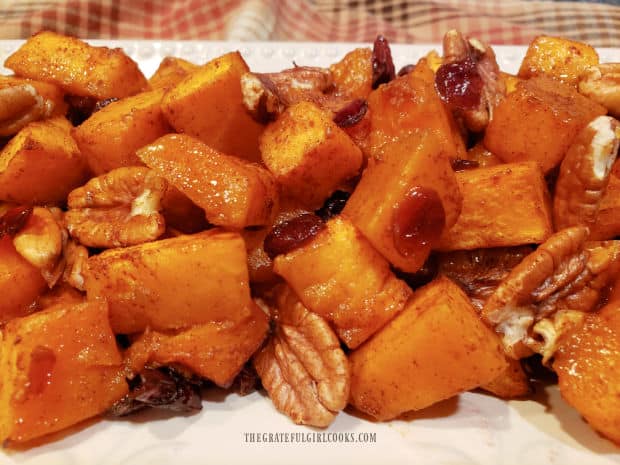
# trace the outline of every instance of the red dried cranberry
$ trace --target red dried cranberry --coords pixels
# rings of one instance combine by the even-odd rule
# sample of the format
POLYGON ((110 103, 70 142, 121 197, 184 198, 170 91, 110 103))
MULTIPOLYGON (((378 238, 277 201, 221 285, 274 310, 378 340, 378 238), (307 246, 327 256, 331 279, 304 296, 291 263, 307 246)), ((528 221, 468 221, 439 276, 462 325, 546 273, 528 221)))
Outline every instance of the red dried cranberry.
POLYGON ((273 259, 278 255, 290 252, 307 243, 319 233, 325 226, 323 222, 317 215, 306 213, 299 216, 279 224, 275 226, 266 237, 264 243, 264 251, 273 259))
POLYGON ((476 108, 480 104, 483 81, 477 69, 476 63, 472 60, 468 58, 460 61, 445 64, 440 66, 436 73, 435 80, 435 86, 441 98, 453 108, 468 109, 476 108))
POLYGON ((318 216, 324 220, 327 220, 341 213, 345 206, 351 194, 345 191, 337 190, 326 200, 324 204, 320 209, 315 212, 318 216))
POLYGON ((366 100, 362 99, 357 99, 350 102, 342 108, 334 115, 333 120, 339 127, 344 128, 352 126, 358 123, 366 114, 368 107, 366 100))
POLYGON ((395 78, 395 67, 393 61, 389 44, 385 36, 379 35, 375 40, 372 53, 372 88, 375 89, 381 84, 387 83, 395 78))
POLYGON ((430 248, 437 240, 445 227, 445 212, 440 198, 437 192, 433 189, 419 186, 415 186, 408 192, 403 200, 395 207, 393 215, 393 236, 394 244, 399 253, 406 257, 414 254, 421 248, 430 248))
POLYGON ((0 238, 6 235, 14 235, 20 231, 25 225, 32 213, 33 209, 32 207, 20 206, 9 210, 5 214, 0 217, 0 238))

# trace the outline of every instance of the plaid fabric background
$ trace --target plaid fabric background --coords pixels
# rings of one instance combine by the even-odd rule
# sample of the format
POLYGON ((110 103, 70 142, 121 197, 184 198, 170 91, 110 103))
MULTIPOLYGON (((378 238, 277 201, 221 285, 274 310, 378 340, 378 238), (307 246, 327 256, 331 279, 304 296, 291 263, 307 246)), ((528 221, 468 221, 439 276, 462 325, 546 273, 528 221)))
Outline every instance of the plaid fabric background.
POLYGON ((395 42, 439 42, 447 29, 457 28, 469 35, 497 44, 524 44, 540 33, 559 35, 584 41, 596 46, 620 47, 620 0, 585 1, 475 0, 193 0, 0 0, 0 38, 24 38, 42 29, 49 29, 86 38, 124 38, 272 40, 357 41, 371 41, 379 31, 395 42))

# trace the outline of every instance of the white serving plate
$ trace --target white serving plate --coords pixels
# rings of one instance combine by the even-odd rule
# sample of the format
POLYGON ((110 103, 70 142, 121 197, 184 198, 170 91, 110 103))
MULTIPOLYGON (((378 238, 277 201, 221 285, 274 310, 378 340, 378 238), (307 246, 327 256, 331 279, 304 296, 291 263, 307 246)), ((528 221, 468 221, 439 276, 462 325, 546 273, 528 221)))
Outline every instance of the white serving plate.
MULTIPOLYGON (((265 394, 256 393, 243 397, 216 389, 206 394, 202 412, 189 416, 169 416, 160 412, 146 412, 125 419, 90 422, 45 444, 29 450, 0 452, 0 464, 92 465, 245 464, 257 465, 376 464, 386 465, 399 464, 481 464, 522 465, 526 464, 599 465, 620 463, 620 449, 598 435, 561 398, 556 387, 540 388, 530 400, 506 402, 481 393, 467 393, 401 419, 386 423, 373 423, 348 413, 341 413, 323 436, 308 442, 309 436, 323 431, 317 429, 297 426, 276 411, 265 394), (324 442, 345 433, 352 434, 354 438, 367 438, 366 442, 324 442), (248 442, 251 433, 267 440, 289 434, 289 442, 248 442)), ((254 71, 276 71, 296 64, 322 66, 334 62, 359 44, 345 44, 268 42, 260 43, 187 41, 92 41, 97 44, 122 47, 138 62, 147 76, 153 73, 164 55, 178 56, 200 63, 231 50, 239 50, 254 71)), ((393 45, 392 50, 397 67, 414 62, 437 45, 393 45)), ((500 66, 507 72, 516 72, 524 52, 524 47, 500 46, 495 48, 500 66)), ((0 41, 0 56, 2 60, 20 45, 21 41, 0 41)), ((599 49, 602 61, 620 61, 620 49, 599 49)))

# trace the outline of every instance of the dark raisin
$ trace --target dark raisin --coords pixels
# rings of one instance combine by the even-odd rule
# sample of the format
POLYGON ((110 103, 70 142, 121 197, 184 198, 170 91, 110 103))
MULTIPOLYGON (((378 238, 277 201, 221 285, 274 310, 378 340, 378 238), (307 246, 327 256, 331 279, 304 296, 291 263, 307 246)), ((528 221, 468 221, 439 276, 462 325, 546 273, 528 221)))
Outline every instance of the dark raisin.
POLYGON ((437 276, 439 267, 437 256, 432 253, 421 268, 417 271, 413 273, 409 273, 396 269, 394 269, 396 276, 406 282, 411 288, 415 289, 429 283, 437 276))
POLYGON ((342 108, 334 115, 333 120, 339 127, 344 128, 352 126, 358 123, 366 114, 368 107, 366 100, 362 99, 357 99, 350 102, 342 108))
POLYGON ((397 76, 399 77, 404 76, 410 73, 415 69, 415 65, 413 64, 409 64, 404 66, 398 71, 397 76))
POLYGON ((157 369, 145 369, 133 379, 127 381, 131 392, 113 405, 109 411, 112 416, 124 416, 147 407, 161 408, 184 413, 202 410, 202 403, 200 393, 200 385, 192 380, 184 377, 180 373, 167 367, 157 369))
POLYGON ((307 243, 313 239, 325 226, 321 218, 313 214, 306 213, 274 226, 266 237, 264 243, 264 251, 273 259, 278 255, 290 252, 307 243))
POLYGON ((66 116, 72 124, 74 126, 78 126, 88 119, 94 111, 97 101, 91 97, 87 97, 71 95, 65 95, 64 100, 69 106, 66 116))
POLYGON ((470 169, 479 168, 479 162, 474 160, 460 159, 457 158, 451 161, 451 166, 454 171, 462 171, 470 169))
POLYGON ((33 207, 20 206, 8 210, 5 214, 0 217, 0 238, 6 235, 14 235, 20 231, 25 225, 33 212, 33 207))
POLYGON ((379 35, 375 40, 372 53, 372 88, 376 89, 379 85, 387 83, 395 78, 395 67, 393 61, 389 44, 385 36, 379 35))
POLYGON ((318 210, 315 213, 325 221, 341 213, 345 206, 351 194, 345 191, 337 190, 327 199, 322 207, 318 210))
POLYGON ((483 81, 477 69, 476 63, 469 58, 459 61, 445 64, 440 66, 435 75, 435 85, 438 92, 442 99, 452 108, 467 109, 477 108, 481 100, 483 85, 483 81))
POLYGON ((406 257, 414 254, 421 248, 430 248, 435 241, 440 237, 445 225, 445 212, 440 197, 434 189, 424 187, 414 186, 407 194, 404 199, 395 206, 393 217, 393 236, 394 244, 399 253, 406 257))

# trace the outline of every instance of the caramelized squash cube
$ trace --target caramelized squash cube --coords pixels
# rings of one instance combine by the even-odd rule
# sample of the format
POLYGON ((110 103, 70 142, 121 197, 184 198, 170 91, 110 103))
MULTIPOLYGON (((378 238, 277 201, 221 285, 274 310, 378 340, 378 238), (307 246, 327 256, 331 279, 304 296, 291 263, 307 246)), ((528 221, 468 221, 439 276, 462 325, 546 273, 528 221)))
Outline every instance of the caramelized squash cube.
POLYGON ((174 334, 167 334, 155 332, 147 332, 130 347, 126 362, 131 368, 133 372, 137 372, 148 363, 167 365, 172 364, 179 364, 196 374, 212 381, 220 387, 229 387, 244 365, 259 348, 267 335, 269 324, 268 316, 252 301, 249 308, 249 316, 233 324, 223 324, 216 322, 200 324, 174 334))
POLYGON ((312 241, 286 254, 277 256, 274 261, 274 271, 283 277, 308 309, 320 315, 331 323, 342 341, 350 348, 356 348, 401 311, 412 292, 408 286, 394 276, 387 261, 379 254, 350 221, 337 217, 328 222, 325 228, 314 237, 312 241))
POLYGON ((356 146, 346 133, 333 122, 329 114, 310 102, 301 102, 290 107, 273 123, 266 128, 260 139, 260 148, 263 162, 279 183, 286 189, 287 193, 315 208, 319 208, 337 187, 358 173, 363 161, 361 150, 356 146))
POLYGON ((119 167, 130 166, 138 166, 143 164, 135 154, 136 150, 171 131, 169 126, 161 110, 161 102, 163 95, 163 91, 152 91, 138 94, 116 102, 111 103, 95 113, 73 131, 73 136, 94 175, 100 175, 119 167))
POLYGON ((9 445, 28 441, 63 429, 104 412, 128 392, 128 386, 122 373, 122 361, 108 319, 108 310, 105 302, 87 302, 82 304, 67 305, 61 304, 23 318, 12 320, 3 330, 0 345, 0 369, 3 374, 0 380, 0 439, 9 441, 9 445))
POLYGON ((270 224, 277 209, 278 201, 278 187, 272 175, 265 169, 257 165, 220 152, 190 136, 179 134, 169 134, 138 150, 137 155, 139 159, 187 196, 197 205, 204 209, 207 218, 212 224, 240 229, 249 226, 258 226, 270 224))
POLYGON ((252 161, 259 161, 258 139, 263 129, 262 125, 253 120, 243 105, 240 79, 243 74, 250 70, 238 52, 232 52, 217 58, 200 67, 167 92, 162 104, 163 110, 171 125, 180 133, 186 133, 201 140, 216 150, 252 161))
POLYGON ((154 90, 159 89, 168 89, 173 87, 183 80, 186 76, 195 71, 199 68, 199 66, 181 58, 176 57, 166 56, 161 62, 157 70, 149 79, 150 88, 154 90))
POLYGON ((31 306, 47 287, 45 280, 41 275, 41 271, 26 260, 16 251, 10 236, 0 237, 0 296, 0 325, 14 318, 26 315, 31 312, 31 306))
POLYGON ((445 145, 435 132, 420 130, 392 144, 381 160, 369 160, 369 164, 345 207, 343 213, 392 264, 406 272, 415 272, 420 268, 429 256, 432 244, 438 240, 444 229, 452 227, 456 222, 460 213, 462 198, 450 160, 450 154, 445 151, 445 145), (411 207, 425 213, 419 218, 419 224, 427 221, 427 216, 437 214, 444 218, 443 224, 437 225, 440 229, 430 227, 428 231, 418 224, 411 225, 409 229, 427 232, 432 236, 421 237, 416 247, 400 247, 401 238, 396 237, 402 220, 398 217, 411 216, 411 207), (433 191, 441 201, 433 205, 438 212, 430 212, 431 204, 409 194, 413 189, 433 191))
POLYGON ((59 204, 64 203, 68 194, 86 180, 88 171, 84 160, 70 132, 70 124, 62 117, 59 121, 52 119, 29 124, 13 137, 0 153, 0 200, 29 205, 42 204, 59 204))
POLYGON ((422 409, 440 401, 487 383, 498 377, 507 367, 504 354, 498 337, 479 318, 468 298, 459 287, 447 278, 441 277, 426 286, 417 290, 403 311, 365 344, 350 354, 351 378, 351 404, 361 411, 383 421, 394 418, 407 411, 422 409))
POLYGON ((125 248, 110 249, 89 258, 84 277, 88 299, 107 300, 110 308, 110 322, 115 333, 129 334, 143 331, 148 327, 158 330, 179 329, 211 321, 222 322, 235 322, 247 317, 250 300, 245 244, 237 233, 210 230, 205 232, 156 241, 125 248))
POLYGON ((505 162, 537 161, 545 173, 559 165, 577 133, 595 117, 606 114, 605 108, 585 97, 569 86, 547 77, 535 77, 518 84, 515 91, 507 95, 497 106, 486 130, 484 140, 484 146, 505 162))
POLYGON ((604 240, 613 239, 620 236, 620 172, 616 171, 620 165, 617 161, 614 170, 610 175, 608 184, 604 193, 601 199, 595 223, 590 228, 590 239, 595 240, 604 240))
POLYGON ((365 99, 372 90, 373 73, 372 60, 372 50, 369 48, 356 48, 347 54, 338 62, 330 66, 330 70, 336 92, 354 98, 360 98, 365 99))
POLYGON ((48 31, 43 31, 31 37, 14 53, 5 60, 4 66, 14 71, 16 75, 57 85, 70 94, 95 98, 99 100, 110 98, 121 98, 135 94, 146 89, 148 84, 137 64, 119 48, 95 47, 75 38, 48 31))
POLYGON ((444 233, 436 249, 444 251, 510 246, 542 243, 553 231, 550 208, 550 201, 545 180, 537 163, 512 163, 457 172, 456 176, 463 199, 461 213, 455 225, 444 233))
POLYGON ((518 76, 524 79, 542 75, 548 76, 570 85, 576 86, 580 76, 588 67, 599 65, 599 58, 597 52, 592 46, 584 43, 563 38, 541 35, 535 38, 529 45, 528 49, 519 69, 518 76))

